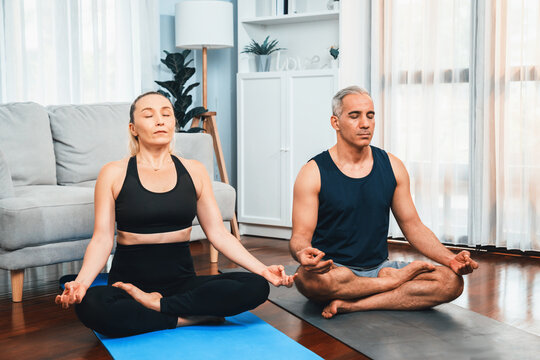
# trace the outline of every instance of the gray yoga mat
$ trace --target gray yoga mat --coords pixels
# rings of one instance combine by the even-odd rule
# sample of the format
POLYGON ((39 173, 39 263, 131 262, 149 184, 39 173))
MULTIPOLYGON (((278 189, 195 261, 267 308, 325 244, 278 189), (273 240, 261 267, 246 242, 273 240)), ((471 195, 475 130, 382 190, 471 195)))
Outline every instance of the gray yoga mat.
MULTIPOLYGON (((418 311, 374 311, 340 314, 330 319, 326 319, 321 316, 322 307, 308 300, 294 288, 276 288, 271 286, 269 300, 277 305, 365 355, 375 359, 490 359, 540 359, 540 337, 455 305, 451 304, 440 305, 430 310, 418 311)), ((286 271, 290 274, 294 273, 296 266, 287 266, 286 271)), ((223 269, 223 272, 237 271, 240 269, 223 269)))

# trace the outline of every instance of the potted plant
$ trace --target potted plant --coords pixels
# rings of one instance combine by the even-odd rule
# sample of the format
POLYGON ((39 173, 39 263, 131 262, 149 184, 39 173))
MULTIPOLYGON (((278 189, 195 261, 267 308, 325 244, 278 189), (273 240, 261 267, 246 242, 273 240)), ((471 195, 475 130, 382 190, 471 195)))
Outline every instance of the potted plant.
POLYGON ((334 47, 332 46, 329 51, 330 54, 332 58, 331 61, 331 68, 337 68, 338 66, 339 47, 334 47))
POLYGON ((200 106, 188 109, 192 104, 192 96, 188 93, 201 83, 193 83, 186 87, 186 83, 195 73, 195 68, 189 66, 193 60, 186 61, 187 56, 190 54, 191 50, 185 50, 180 53, 170 53, 165 50, 166 58, 161 60, 173 73, 175 79, 168 81, 154 81, 169 92, 165 92, 159 89, 158 91, 170 99, 173 104, 177 132, 202 132, 204 129, 200 127, 196 127, 185 130, 184 128, 191 119, 207 111, 204 107, 200 106))
POLYGON ((256 41, 252 39, 250 44, 246 45, 241 53, 250 53, 256 55, 257 63, 257 71, 269 71, 270 67, 270 60, 269 55, 276 51, 280 50, 284 50, 284 48, 277 48, 278 40, 275 39, 270 41, 268 35, 262 44, 257 43, 256 41))

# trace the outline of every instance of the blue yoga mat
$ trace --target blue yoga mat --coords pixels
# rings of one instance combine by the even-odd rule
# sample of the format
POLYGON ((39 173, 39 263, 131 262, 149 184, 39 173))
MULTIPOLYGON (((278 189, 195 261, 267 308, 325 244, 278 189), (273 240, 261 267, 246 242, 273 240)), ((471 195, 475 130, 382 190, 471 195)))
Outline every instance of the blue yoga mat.
POLYGON ((98 333, 96 335, 114 359, 127 359, 131 360, 142 359, 231 359, 239 360, 246 359, 292 359, 296 360, 309 359, 323 359, 317 355, 288 337, 250 312, 246 312, 232 317, 227 317, 224 324, 216 325, 192 326, 154 332, 122 338, 108 338, 98 333))
MULTIPOLYGON (((118 360, 125 359, 135 360, 140 359, 239 359, 289 359, 300 360, 323 359, 317 355, 288 337, 250 312, 245 312, 232 317, 227 317, 225 324, 191 326, 159 331, 122 338, 109 338, 98 333, 94 332, 113 358, 118 360)), ((90 286, 107 285, 108 274, 101 272, 90 286)), ((74 280, 77 275, 65 275, 59 281, 62 291, 66 282, 74 280)))
MULTIPOLYGON (((107 285, 108 279, 108 273, 100 273, 93 282, 90 287, 105 285, 107 285)), ((75 280, 76 276, 77 275, 64 275, 66 276, 62 276, 59 280, 59 285, 62 292, 65 288, 65 283, 71 281, 75 280)))

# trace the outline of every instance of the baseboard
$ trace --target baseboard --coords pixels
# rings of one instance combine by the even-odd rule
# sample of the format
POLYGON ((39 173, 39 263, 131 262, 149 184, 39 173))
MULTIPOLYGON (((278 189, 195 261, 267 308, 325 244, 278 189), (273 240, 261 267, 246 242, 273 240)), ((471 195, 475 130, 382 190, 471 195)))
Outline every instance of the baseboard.
POLYGON ((239 230, 241 235, 247 235, 267 237, 283 239, 290 239, 292 233, 292 229, 288 227, 283 227, 253 224, 239 223, 239 230))

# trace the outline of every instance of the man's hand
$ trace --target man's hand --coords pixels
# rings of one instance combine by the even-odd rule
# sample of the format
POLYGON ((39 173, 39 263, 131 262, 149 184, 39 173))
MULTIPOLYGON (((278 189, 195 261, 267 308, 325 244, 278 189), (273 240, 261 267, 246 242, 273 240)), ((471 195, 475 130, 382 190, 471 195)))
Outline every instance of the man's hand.
POLYGON ((325 254, 325 253, 315 248, 308 247, 301 250, 296 253, 297 258, 300 263, 306 271, 321 274, 328 272, 332 268, 333 262, 332 260, 321 261, 325 254))
POLYGON ((61 305, 65 309, 69 308, 69 306, 75 303, 80 303, 85 295, 87 290, 86 286, 76 281, 72 281, 65 283, 64 287, 65 289, 61 295, 57 295, 55 299, 55 303, 61 305))
POLYGON ((473 272, 473 270, 478 268, 478 264, 470 258, 470 251, 461 251, 450 261, 449 266, 456 274, 461 275, 465 275, 473 272))
POLYGON ((277 287, 281 286, 285 286, 290 288, 293 284, 297 274, 291 275, 286 274, 282 265, 270 265, 260 274, 273 285, 277 287))

